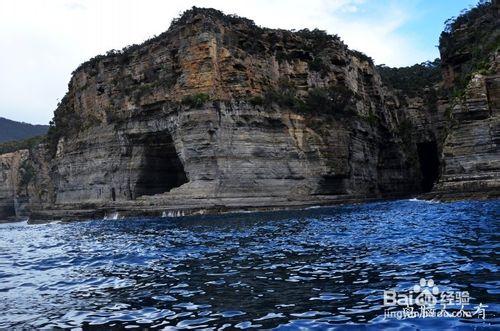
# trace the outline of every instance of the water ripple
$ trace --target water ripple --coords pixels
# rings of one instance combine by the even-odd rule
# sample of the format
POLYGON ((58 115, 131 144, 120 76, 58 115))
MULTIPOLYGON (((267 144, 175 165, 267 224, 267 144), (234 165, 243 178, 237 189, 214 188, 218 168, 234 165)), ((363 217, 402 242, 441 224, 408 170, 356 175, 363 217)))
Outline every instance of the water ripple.
POLYGON ((174 219, 135 219, 79 222, 30 226, 24 223, 0 224, 0 329, 60 328, 109 329, 135 328, 164 329, 230 329, 275 328, 279 330, 352 328, 395 329, 498 328, 500 310, 497 298, 500 292, 498 253, 500 247, 499 222, 500 201, 467 201, 451 203, 431 203, 415 200, 398 201, 309 209, 301 211, 190 217, 174 219), (392 289, 407 291, 422 277, 432 277, 443 290, 469 290, 473 302, 487 304, 486 320, 436 319, 402 320, 384 319, 383 290, 392 289))

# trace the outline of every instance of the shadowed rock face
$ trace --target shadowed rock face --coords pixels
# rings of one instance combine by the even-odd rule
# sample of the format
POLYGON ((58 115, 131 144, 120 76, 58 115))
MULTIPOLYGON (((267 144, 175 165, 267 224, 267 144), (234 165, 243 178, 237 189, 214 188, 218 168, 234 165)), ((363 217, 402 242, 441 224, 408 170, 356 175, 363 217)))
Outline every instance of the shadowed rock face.
POLYGON ((16 216, 15 200, 15 193, 19 185, 20 176, 19 171, 21 162, 25 159, 27 155, 26 150, 22 152, 17 152, 0 155, 0 181, 2 184, 0 187, 0 220, 5 220, 16 216))
POLYGON ((451 192, 458 195, 468 192, 495 192, 499 195, 500 189, 500 116, 499 112, 500 80, 499 75, 491 76, 475 75, 468 85, 464 98, 453 106, 451 113, 453 123, 444 143, 443 150, 443 165, 441 180, 436 188, 436 192, 451 192))
POLYGON ((163 34, 141 45, 133 46, 122 52, 101 56, 81 65, 73 74, 68 91, 55 113, 55 126, 49 135, 48 144, 25 154, 37 170, 37 177, 28 183, 26 212, 37 218, 82 217, 99 216, 116 210, 129 214, 160 214, 166 210, 180 210, 187 213, 248 208, 276 208, 407 195, 422 191, 435 181, 435 165, 427 169, 430 162, 422 162, 429 151, 419 153, 419 146, 436 145, 430 158, 437 159, 446 137, 445 122, 446 102, 441 100, 432 113, 418 97, 401 104, 393 92, 384 86, 370 59, 347 48, 338 38, 315 31, 294 32, 258 28, 249 20, 224 15, 216 10, 196 8, 187 12, 163 34))

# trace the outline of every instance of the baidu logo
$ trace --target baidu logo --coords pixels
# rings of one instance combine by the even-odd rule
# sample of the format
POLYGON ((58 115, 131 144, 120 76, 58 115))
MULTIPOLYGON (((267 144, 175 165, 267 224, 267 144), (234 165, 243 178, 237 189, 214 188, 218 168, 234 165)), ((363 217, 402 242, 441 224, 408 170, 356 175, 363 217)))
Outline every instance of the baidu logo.
POLYGON ((488 306, 480 304, 471 308, 469 291, 441 291, 432 278, 421 278, 408 292, 402 293, 392 290, 388 290, 384 291, 384 306, 388 307, 385 311, 384 318, 394 318, 398 319, 417 318, 439 317, 472 318, 480 318, 485 319, 486 312, 485 310, 488 306))
POLYGON ((415 299, 415 304, 419 306, 435 306, 438 301, 439 289, 434 283, 433 279, 426 280, 425 278, 421 278, 419 284, 414 285, 413 292, 417 295, 415 299))

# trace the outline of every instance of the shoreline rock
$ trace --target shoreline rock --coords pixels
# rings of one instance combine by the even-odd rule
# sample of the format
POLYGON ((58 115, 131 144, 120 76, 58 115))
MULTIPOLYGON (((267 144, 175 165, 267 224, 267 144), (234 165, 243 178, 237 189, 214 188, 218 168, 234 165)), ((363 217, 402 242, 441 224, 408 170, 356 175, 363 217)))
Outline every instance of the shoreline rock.
MULTIPOLYGON (((13 165, 14 156, 2 155, 0 202, 7 217, 15 200, 16 215, 50 219, 103 217, 111 213, 141 213, 186 212, 291 207, 409 196, 424 193, 434 187, 428 196, 451 197, 470 194, 495 197, 500 188, 499 132, 498 101, 500 93, 498 75, 476 76, 468 86, 463 101, 453 104, 447 99, 434 100, 432 105, 423 97, 399 96, 385 85, 370 58, 347 47, 339 38, 317 30, 286 31, 258 27, 249 20, 227 15, 212 9, 192 8, 173 24, 168 31, 142 44, 95 58, 81 65, 73 74, 66 94, 56 110, 46 143, 21 152, 23 160, 13 165)), ((447 74, 453 68, 447 59, 447 74)))

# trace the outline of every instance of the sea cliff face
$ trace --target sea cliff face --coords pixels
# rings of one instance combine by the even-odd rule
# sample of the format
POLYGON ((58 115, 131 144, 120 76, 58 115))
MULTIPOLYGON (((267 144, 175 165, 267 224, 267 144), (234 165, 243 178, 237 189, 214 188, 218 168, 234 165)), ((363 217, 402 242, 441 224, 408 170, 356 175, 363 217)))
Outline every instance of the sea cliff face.
POLYGON ((22 161, 26 159, 27 150, 15 152, 0 155, 0 181, 2 185, 0 187, 0 220, 4 220, 16 217, 16 203, 15 199, 18 191, 20 176, 19 171, 22 161))
MULTIPOLYGON (((448 100, 438 100, 434 111, 430 111, 426 102, 418 97, 403 101, 393 91, 385 86, 371 60, 362 54, 350 50, 336 37, 317 31, 289 31, 260 28, 248 20, 223 14, 215 10, 193 8, 177 20, 167 32, 142 44, 95 58, 81 65, 73 74, 67 93, 56 110, 47 143, 32 150, 3 155, 0 199, 6 216, 12 197, 24 195, 26 202, 21 210, 34 218, 93 217, 112 213, 161 215, 245 209, 265 209, 401 196, 430 190, 439 175, 439 162, 444 160, 443 175, 438 187, 440 192, 469 189, 467 185, 449 184, 472 179, 478 170, 498 174, 498 157, 490 145, 498 141, 498 132, 481 134, 464 149, 456 147, 471 128, 459 116, 461 105, 452 109, 457 123, 452 126, 446 121, 448 100), (477 165, 463 176, 456 171, 464 157, 476 158, 475 145, 483 146, 477 165), (17 186, 11 178, 20 178, 20 162, 36 174, 17 186)), ((498 104, 495 98, 480 97, 479 132, 496 123, 497 117, 488 121, 498 104)), ((497 80, 482 77, 484 89, 471 87, 469 101, 486 90, 498 96, 497 80)), ((498 188, 498 177, 480 177, 489 181, 485 191, 498 188)))
POLYGON ((443 191, 445 195, 469 195, 473 192, 489 194, 491 192, 498 194, 500 189, 500 118, 499 111, 500 99, 500 76, 496 75, 488 76, 477 74, 472 78, 467 87, 463 99, 453 105, 450 115, 452 124, 443 146, 443 167, 440 181, 435 190, 438 197, 443 191))
POLYGON ((500 9, 498 1, 481 3, 475 8, 459 17, 445 29, 440 38, 440 47, 443 77, 443 88, 452 93, 448 100, 446 119, 448 125, 442 151, 442 167, 440 179, 434 190, 437 197, 446 196, 459 198, 465 196, 477 195, 482 196, 498 196, 500 192, 500 119, 499 109, 500 103, 500 46, 500 9))

